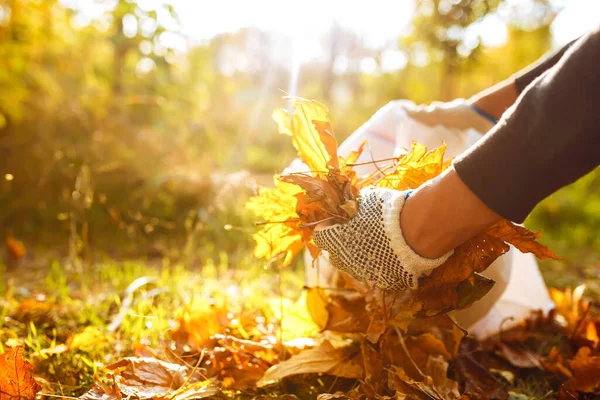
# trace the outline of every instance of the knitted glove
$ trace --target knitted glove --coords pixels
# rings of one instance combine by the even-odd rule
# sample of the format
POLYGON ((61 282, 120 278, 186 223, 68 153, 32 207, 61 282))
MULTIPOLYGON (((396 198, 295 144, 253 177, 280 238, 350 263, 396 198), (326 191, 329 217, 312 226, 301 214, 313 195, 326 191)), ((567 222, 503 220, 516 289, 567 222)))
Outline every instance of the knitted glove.
POLYGON ((419 277, 430 272, 445 261, 451 255, 452 251, 436 259, 427 259, 414 252, 405 241, 400 226, 400 214, 408 193, 389 189, 377 188, 361 190, 359 200, 359 210, 357 215, 346 223, 329 226, 317 226, 313 235, 316 245, 329 253, 329 260, 333 266, 372 286, 386 290, 400 290, 406 288, 416 288, 419 277))

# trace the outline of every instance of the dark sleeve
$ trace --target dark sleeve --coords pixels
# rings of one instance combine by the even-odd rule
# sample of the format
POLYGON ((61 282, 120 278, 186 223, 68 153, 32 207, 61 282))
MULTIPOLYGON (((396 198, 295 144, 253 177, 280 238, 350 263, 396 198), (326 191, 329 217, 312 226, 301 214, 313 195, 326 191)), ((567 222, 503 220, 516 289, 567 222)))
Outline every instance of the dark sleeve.
POLYGON ((521 93, 532 81, 554 65, 559 61, 566 51, 577 40, 575 40, 567 44, 557 51, 549 53, 530 66, 514 75, 513 77, 518 93, 521 93))
POLYGON ((505 218, 521 223, 537 203, 558 189, 576 180, 598 166, 600 162, 600 30, 596 29, 575 42, 558 63, 532 82, 494 128, 471 148, 457 158, 454 163, 456 171, 463 181, 486 205, 505 218))

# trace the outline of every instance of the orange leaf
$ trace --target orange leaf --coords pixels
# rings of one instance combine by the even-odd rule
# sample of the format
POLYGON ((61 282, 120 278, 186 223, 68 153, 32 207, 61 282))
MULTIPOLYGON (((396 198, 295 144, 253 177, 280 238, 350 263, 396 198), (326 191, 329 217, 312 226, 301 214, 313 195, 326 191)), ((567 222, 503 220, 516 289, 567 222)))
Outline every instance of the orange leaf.
POLYGON ((600 388, 600 355, 592 354, 592 350, 588 347, 581 347, 574 358, 568 362, 569 366, 573 372, 575 388, 579 391, 586 392, 594 392, 595 390, 600 388))
POLYGON ((543 260, 549 258, 559 260, 560 258, 544 245, 536 241, 540 236, 540 232, 535 233, 524 227, 516 225, 505 219, 503 219, 486 230, 486 233, 503 241, 511 244, 524 253, 532 253, 538 258, 543 260))
POLYGON ((566 378, 572 378, 573 376, 572 372, 568 369, 566 365, 563 357, 560 352, 555 345, 551 350, 546 361, 542 361, 543 367, 547 370, 556 374, 558 374, 566 378))
POLYGON ((0 355, 0 400, 33 400, 38 392, 41 390, 41 387, 32 376, 33 367, 29 362, 23 359, 23 348, 22 346, 8 348, 6 352, 0 355))
POLYGON ((26 249, 24 244, 20 241, 9 235, 5 241, 7 251, 13 260, 17 260, 23 257, 26 253, 26 249))
POLYGON ((229 323, 229 319, 227 316, 229 312, 227 305, 222 302, 216 304, 212 304, 208 300, 200 298, 195 298, 188 304, 177 312, 176 318, 179 324, 178 328, 173 333, 173 337, 177 338, 182 337, 193 344, 197 345, 201 345, 211 337, 212 335, 223 332, 229 323))

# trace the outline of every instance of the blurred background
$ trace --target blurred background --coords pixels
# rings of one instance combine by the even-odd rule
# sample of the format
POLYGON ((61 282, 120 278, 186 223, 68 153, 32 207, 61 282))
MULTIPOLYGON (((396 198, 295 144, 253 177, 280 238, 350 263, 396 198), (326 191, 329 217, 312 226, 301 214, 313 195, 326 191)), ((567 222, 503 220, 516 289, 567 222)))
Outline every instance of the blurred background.
MULTIPOLYGON (((267 183, 295 157, 290 138, 278 135, 270 114, 275 107, 286 106, 281 97, 286 93, 319 100, 330 108, 333 125, 340 141, 367 120, 371 114, 391 100, 404 98, 421 103, 469 96, 504 79, 549 51, 575 38, 599 23, 600 3, 595 0, 399 0, 359 2, 305 0, 301 2, 222 0, 214 3, 201 0, 0 0, 0 239, 4 242, 0 262, 8 266, 59 258, 91 262, 99 257, 167 259, 198 265, 225 255, 234 267, 251 252, 252 218, 242 209, 256 182, 267 183)), ((543 241, 569 260, 544 268, 545 277, 560 286, 593 274, 600 248, 600 175, 596 171, 570 187, 565 188, 539 206, 526 223, 532 229, 544 229, 543 241)))

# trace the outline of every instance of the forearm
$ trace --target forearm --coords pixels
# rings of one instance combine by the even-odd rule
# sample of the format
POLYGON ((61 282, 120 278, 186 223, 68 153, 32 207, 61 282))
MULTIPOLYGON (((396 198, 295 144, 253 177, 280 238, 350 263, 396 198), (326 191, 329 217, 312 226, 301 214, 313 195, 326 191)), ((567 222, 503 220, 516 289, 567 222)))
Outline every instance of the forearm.
POLYGON ((502 82, 477 94, 469 99, 468 103, 475 106, 498 120, 502 115, 517 99, 519 94, 516 87, 513 78, 502 82))
POLYGON ((501 217, 483 203, 462 181, 452 166, 438 177, 419 188, 408 198, 401 213, 400 222, 403 234, 407 243, 421 256, 429 258, 436 258, 446 253, 497 222, 501 217))

